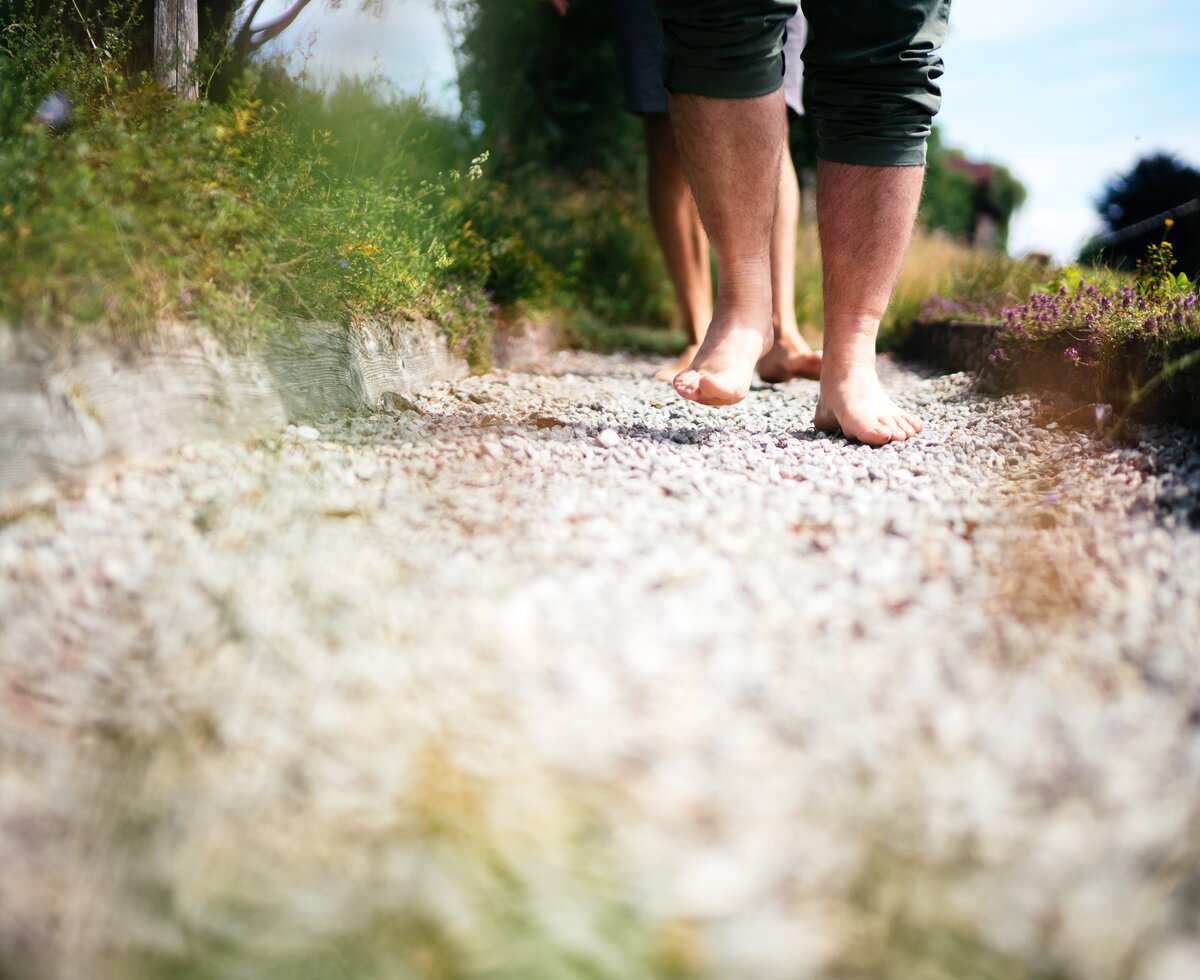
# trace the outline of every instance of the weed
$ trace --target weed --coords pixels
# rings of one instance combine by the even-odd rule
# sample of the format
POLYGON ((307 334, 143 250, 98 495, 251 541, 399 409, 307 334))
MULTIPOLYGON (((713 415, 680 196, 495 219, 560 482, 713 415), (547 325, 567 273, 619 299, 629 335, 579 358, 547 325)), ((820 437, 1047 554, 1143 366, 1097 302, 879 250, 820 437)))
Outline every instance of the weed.
POLYGON ((466 186, 481 182, 486 154, 471 152, 462 130, 430 113, 419 99, 394 99, 359 82, 344 82, 328 97, 305 90, 272 64, 259 66, 235 84, 226 105, 180 101, 142 74, 121 71, 122 32, 130 28, 114 16, 99 24, 83 20, 84 42, 14 17, 0 44, 0 76, 24 78, 23 86, 7 87, 0 118, 5 137, 0 173, 0 316, 24 327, 71 334, 105 331, 127 340, 167 322, 200 322, 239 342, 297 317, 341 323, 358 316, 422 314, 441 322, 453 346, 481 366, 496 310, 484 292, 482 275, 454 275, 454 253, 472 238, 456 204, 466 186), (29 121, 36 103, 47 91, 59 91, 75 105, 71 126, 54 129, 29 121), (470 160, 460 172, 449 161, 470 160))

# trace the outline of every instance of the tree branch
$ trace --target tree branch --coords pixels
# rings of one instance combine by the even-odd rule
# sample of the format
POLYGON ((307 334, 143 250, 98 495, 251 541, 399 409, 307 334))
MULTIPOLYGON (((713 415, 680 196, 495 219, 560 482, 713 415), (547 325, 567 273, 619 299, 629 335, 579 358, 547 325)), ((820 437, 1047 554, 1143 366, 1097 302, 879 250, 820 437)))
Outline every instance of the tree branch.
MULTIPOLYGON (((267 24, 257 28, 252 26, 252 16, 247 20, 244 28, 247 32, 247 53, 255 51, 279 35, 290 26, 311 0, 296 0, 292 7, 282 15, 267 24)), ((263 0, 256 0, 255 13, 263 0)))

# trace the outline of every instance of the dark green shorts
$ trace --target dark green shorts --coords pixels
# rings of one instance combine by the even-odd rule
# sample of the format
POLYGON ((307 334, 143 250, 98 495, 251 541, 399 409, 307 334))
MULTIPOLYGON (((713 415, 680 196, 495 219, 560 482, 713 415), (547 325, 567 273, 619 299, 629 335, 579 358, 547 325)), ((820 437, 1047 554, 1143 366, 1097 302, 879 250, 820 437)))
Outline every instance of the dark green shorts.
MULTIPOLYGON (((937 53, 947 29, 950 0, 802 0, 809 33, 803 54, 808 108, 817 125, 821 159, 854 164, 898 166, 923 164, 931 120, 939 108, 942 61, 937 53)), ((769 0, 655 0, 655 9, 662 22, 664 49, 663 82, 668 91, 722 98, 744 98, 770 94, 782 85, 785 24, 796 11, 796 4, 769 0)))

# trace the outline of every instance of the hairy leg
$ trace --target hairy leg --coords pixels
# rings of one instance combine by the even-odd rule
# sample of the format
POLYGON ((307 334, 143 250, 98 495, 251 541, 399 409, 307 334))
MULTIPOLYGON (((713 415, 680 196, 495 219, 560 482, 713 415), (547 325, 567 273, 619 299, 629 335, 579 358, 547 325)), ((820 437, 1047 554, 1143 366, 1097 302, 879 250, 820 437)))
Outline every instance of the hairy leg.
POLYGON ((797 176, 790 153, 785 146, 781 156, 780 177, 771 243, 772 307, 773 347, 757 364, 759 377, 768 382, 782 382, 798 378, 819 379, 821 367, 821 353, 813 351, 800 334, 795 314, 795 285, 796 239, 799 227, 800 197, 797 176))
POLYGON ((842 432, 847 437, 875 445, 907 439, 922 430, 920 419, 898 408, 880 387, 875 368, 875 347, 879 324, 888 304, 912 232, 924 177, 924 166, 871 166, 823 161, 818 166, 817 208, 822 257, 825 312, 824 347, 820 394, 814 420, 817 429, 842 432))
POLYGON ((670 381, 691 362, 698 350, 712 316, 713 308, 708 243, 678 153, 669 117, 666 113, 647 113, 642 116, 648 165, 647 196, 652 223, 672 284, 683 327, 689 338, 689 346, 677 362, 664 368, 655 375, 659 380, 670 381))
POLYGON ((691 365, 675 378, 675 388, 681 396, 708 405, 729 405, 741 400, 748 392, 757 362, 772 345, 770 246, 785 129, 783 94, 779 89, 766 96, 730 99, 684 94, 670 95, 670 112, 680 155, 703 223, 716 256, 718 287, 713 320, 691 365))

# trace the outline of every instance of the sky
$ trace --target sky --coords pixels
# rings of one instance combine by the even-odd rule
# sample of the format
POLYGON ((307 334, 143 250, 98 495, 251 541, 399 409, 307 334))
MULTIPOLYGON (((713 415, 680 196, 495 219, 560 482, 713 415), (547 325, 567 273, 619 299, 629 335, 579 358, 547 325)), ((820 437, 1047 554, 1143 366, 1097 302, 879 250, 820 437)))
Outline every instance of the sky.
MULTIPOLYGON (((1043 251, 1069 262, 1089 236, 1102 229, 1093 204, 1111 178, 1129 170, 1138 159, 1155 152, 1169 152, 1200 169, 1200 4, 1192 0, 1022 0, 954 0, 949 36, 944 47, 943 109, 938 118, 945 142, 971 157, 1005 164, 1027 188, 1029 198, 1014 219, 1010 234, 1011 252, 1043 251)), ((366 75, 376 68, 402 92, 424 91, 432 103, 452 112, 458 110, 453 54, 432 0, 387 0, 383 18, 359 13, 352 0, 339 10, 328 10, 317 0, 276 44, 284 49, 305 46, 313 36, 309 66, 318 76, 335 77, 341 71, 366 75)), ((282 0, 268 0, 260 15, 260 23, 286 6, 282 0)), ((575 4, 609 0, 572 0, 575 4)))

